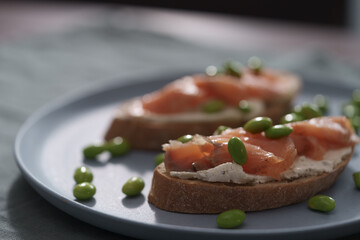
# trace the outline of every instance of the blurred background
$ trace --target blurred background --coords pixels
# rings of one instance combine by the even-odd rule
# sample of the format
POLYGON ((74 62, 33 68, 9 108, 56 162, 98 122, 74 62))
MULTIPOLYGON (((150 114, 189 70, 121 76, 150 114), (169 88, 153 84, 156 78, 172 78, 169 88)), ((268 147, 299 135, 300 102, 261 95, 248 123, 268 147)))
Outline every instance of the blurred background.
MULTIPOLYGON (((66 6, 66 11, 72 9, 95 7, 93 6, 118 8, 125 5, 130 6, 151 7, 172 10, 185 10, 215 13, 261 20, 276 20, 286 22, 303 23, 313 25, 327 26, 346 29, 357 32, 360 31, 360 1, 350 0, 339 1, 335 0, 323 1, 314 1, 310 3, 301 1, 291 1, 281 0, 273 1, 259 0, 234 2, 229 0, 217 1, 209 1, 205 4, 194 1, 185 0, 183 1, 123 0, 121 1, 55 1, 51 2, 45 1, 2 1, 0 10, 1 24, 0 26, 3 31, 10 22, 15 20, 10 17, 16 18, 20 22, 22 18, 30 17, 29 15, 41 12, 46 15, 56 14, 56 7, 59 11, 66 6), (43 13, 47 10, 47 14, 43 13)), ((34 17, 45 18, 43 15, 34 17)))
MULTIPOLYGON (((193 55, 197 51, 212 53, 215 58, 208 56, 198 61, 179 61, 175 65, 168 62, 163 63, 169 68, 203 68, 207 64, 216 64, 226 58, 240 58, 241 61, 251 55, 261 55, 271 67, 283 68, 297 72, 300 71, 317 75, 329 71, 343 79, 351 78, 355 79, 359 73, 357 69, 360 65, 360 13, 360 2, 355 0, 339 1, 334 0, 309 2, 280 0, 274 1, 259 0, 234 2, 229 0, 217 1, 208 1, 205 5, 194 1, 161 1, 126 0, 122 1, 56 1, 50 3, 46 1, 1 1, 0 6, 0 44, 22 41, 21 47, 26 42, 41 38, 45 43, 36 42, 39 48, 56 49, 52 44, 56 45, 60 42, 74 47, 70 40, 62 40, 72 32, 83 32, 86 27, 90 31, 84 37, 82 47, 88 46, 85 54, 81 52, 75 53, 79 48, 69 57, 76 62, 76 56, 82 55, 89 62, 87 55, 99 50, 99 54, 105 54, 106 48, 115 48, 114 53, 126 45, 120 43, 127 40, 115 34, 110 37, 109 32, 118 33, 126 31, 148 33, 147 37, 135 37, 137 45, 141 44, 145 47, 150 37, 161 36, 200 47, 195 50, 189 50, 193 55), (107 28, 107 38, 101 37, 104 33, 107 28), (102 41, 96 43, 99 49, 94 49, 95 41, 102 41), (93 28, 92 34, 89 28, 93 28)), ((113 65, 114 61, 123 62, 116 55, 103 58, 99 66, 113 65)), ((106 74, 105 78, 117 77, 117 74, 106 74)), ((99 78, 104 75, 98 71, 100 75, 92 75, 99 78)), ((160 55, 159 51, 148 54, 160 55)), ((181 44, 171 49, 181 48, 181 44)))
POLYGON ((221 1, 210 1, 205 4, 194 1, 153 1, 133 0, 131 1, 107 1, 109 2, 135 5, 138 6, 146 6, 200 11, 207 12, 220 13, 255 18, 259 18, 264 20, 269 19, 273 19, 285 21, 300 22, 325 25, 352 29, 356 29, 358 24, 359 19, 358 14, 360 10, 358 1, 354 0, 336 1, 337 0, 321 1, 313 1, 310 5, 308 2, 298 1, 291 1, 281 0, 273 1, 259 0, 234 2, 229 0, 221 1))
POLYGON ((355 0, 339 1, 335 0, 306 2, 281 0, 273 1, 259 0, 234 2, 229 0, 217 1, 208 1, 205 5, 194 1, 160 1, 126 0, 124 1, 55 1, 50 3, 46 1, 1 1, 0 6, 0 43, 20 38, 33 36, 45 32, 58 32, 64 29, 68 30, 80 26, 97 25, 106 21, 110 25, 123 29, 134 29, 163 34, 197 43, 235 49, 276 50, 293 50, 302 47, 310 47, 323 48, 342 59, 348 59, 354 63, 358 63, 357 58, 352 55, 360 54, 357 45, 360 33, 360 2, 355 0))

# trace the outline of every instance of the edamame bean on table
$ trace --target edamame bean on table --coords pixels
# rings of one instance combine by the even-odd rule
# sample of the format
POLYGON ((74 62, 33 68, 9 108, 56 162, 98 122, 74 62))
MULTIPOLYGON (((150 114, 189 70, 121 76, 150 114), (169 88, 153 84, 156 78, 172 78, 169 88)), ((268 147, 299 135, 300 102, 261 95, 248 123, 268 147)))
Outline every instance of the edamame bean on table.
POLYGON ((92 198, 95 194, 96 192, 96 188, 92 183, 86 182, 82 182, 84 183, 77 184, 73 189, 73 194, 76 199, 81 200, 88 200, 92 198))
POLYGON ((355 184, 358 189, 360 189, 360 172, 356 172, 354 173, 353 174, 353 179, 355 184))
POLYGON ((105 150, 104 146, 100 145, 89 145, 83 149, 83 153, 84 157, 88 159, 92 159, 96 158, 96 156, 100 154, 105 151, 105 150))
POLYGON ((129 197, 131 197, 139 195, 143 189, 145 185, 145 184, 142 178, 138 177, 132 177, 124 184, 121 191, 129 197))
POLYGON ((218 215, 216 220, 218 227, 222 228, 227 229, 235 228, 239 226, 244 222, 246 215, 242 210, 237 209, 233 209, 221 213, 218 215))
POLYGON ((335 208, 336 204, 334 199, 328 196, 324 195, 318 195, 311 197, 308 201, 308 206, 313 210, 324 212, 329 212, 333 210, 335 208))
POLYGON ((129 152, 131 147, 129 141, 124 138, 120 137, 116 137, 116 138, 102 144, 96 145, 90 145, 84 148, 83 151, 83 156, 88 159, 94 159, 100 154, 106 151, 110 153, 112 157, 117 157, 122 156, 129 152))
POLYGON ((88 182, 92 182, 93 178, 93 174, 89 168, 84 166, 80 166, 82 167, 78 167, 75 171, 73 177, 76 183, 88 182))
POLYGON ((123 156, 124 155, 130 151, 130 143, 125 139, 121 137, 117 137, 104 144, 104 148, 108 151, 109 151, 112 156, 115 157, 123 156))

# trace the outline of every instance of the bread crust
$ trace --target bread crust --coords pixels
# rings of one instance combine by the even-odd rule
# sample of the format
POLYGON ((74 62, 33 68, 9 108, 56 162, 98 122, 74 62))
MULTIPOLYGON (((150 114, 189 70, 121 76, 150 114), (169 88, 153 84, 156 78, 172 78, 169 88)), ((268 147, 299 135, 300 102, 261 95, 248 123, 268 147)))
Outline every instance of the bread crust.
MULTIPOLYGON (((202 121, 162 121, 150 120, 146 118, 130 116, 125 114, 120 113, 127 110, 120 107, 118 115, 113 120, 105 135, 105 140, 107 141, 119 136, 126 138, 134 149, 157 150, 161 150, 161 146, 169 140, 172 139, 176 139, 182 135, 189 134, 212 135, 219 125, 223 125, 235 128, 241 126, 250 119, 237 120, 231 119, 224 119, 216 121, 207 121, 206 119, 202 121)), ((281 117, 289 111, 290 105, 290 100, 279 102, 271 102, 267 104, 266 109, 262 116, 267 116, 273 119, 274 123, 280 121, 281 117)), ((124 106, 131 106, 131 101, 135 101, 138 99, 133 99, 128 102, 123 103, 124 106)))
POLYGON ((164 164, 159 165, 154 172, 151 189, 148 198, 149 202, 158 208, 168 211, 186 213, 203 213, 201 214, 219 213, 231 209, 240 209, 244 211, 258 211, 280 207, 300 202, 308 199, 319 192, 327 189, 334 183, 339 175, 343 172, 353 153, 354 147, 351 153, 343 157, 341 162, 335 167, 334 171, 316 176, 303 177, 295 180, 289 181, 272 182, 252 185, 241 185, 230 183, 214 183, 197 180, 187 180, 171 177, 166 171, 164 164))

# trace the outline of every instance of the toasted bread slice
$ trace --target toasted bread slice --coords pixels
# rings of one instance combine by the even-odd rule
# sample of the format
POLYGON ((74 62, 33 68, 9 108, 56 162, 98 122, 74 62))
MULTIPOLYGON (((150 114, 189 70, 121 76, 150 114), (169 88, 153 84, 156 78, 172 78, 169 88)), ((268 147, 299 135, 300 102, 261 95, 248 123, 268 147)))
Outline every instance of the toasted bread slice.
POLYGON ((355 147, 352 147, 352 153, 342 156, 342 161, 336 166, 332 172, 323 174, 316 176, 303 177, 292 181, 277 181, 252 185, 242 185, 230 183, 220 183, 206 182, 198 180, 187 180, 171 177, 162 164, 157 167, 154 172, 151 189, 148 198, 149 202, 158 208, 169 211, 187 213, 219 213, 231 209, 240 209, 244 211, 258 211, 280 207, 300 202, 308 199, 319 192, 327 189, 335 182, 339 175, 343 172, 353 153, 355 147))
POLYGON ((274 122, 278 122, 290 109, 292 100, 296 97, 301 87, 301 82, 299 78, 293 74, 282 72, 277 72, 278 75, 285 79, 287 84, 282 85, 283 90, 281 94, 273 98, 264 100, 260 111, 256 113, 232 115, 230 116, 222 111, 217 113, 205 114, 195 117, 191 113, 186 120, 182 116, 190 113, 166 114, 149 114, 145 111, 142 112, 141 97, 131 99, 121 104, 105 135, 105 140, 109 140, 117 136, 121 136, 127 139, 131 144, 133 149, 161 150, 161 145, 171 139, 175 139, 186 134, 194 134, 209 135, 213 133, 219 125, 224 125, 230 127, 238 127, 242 125, 250 119, 257 116, 267 116, 273 119, 274 122), (140 111, 133 111, 136 107, 140 111))

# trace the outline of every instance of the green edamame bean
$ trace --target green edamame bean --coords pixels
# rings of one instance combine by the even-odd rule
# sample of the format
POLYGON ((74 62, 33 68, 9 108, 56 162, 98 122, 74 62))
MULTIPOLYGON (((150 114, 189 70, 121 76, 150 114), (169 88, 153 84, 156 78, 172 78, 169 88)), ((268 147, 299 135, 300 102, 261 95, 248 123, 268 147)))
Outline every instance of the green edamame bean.
POLYGON ((215 113, 221 111, 225 106, 225 104, 220 100, 210 100, 204 104, 203 107, 203 111, 206 113, 215 113))
POLYGON ((328 111, 328 102, 325 96, 320 94, 316 94, 318 95, 315 95, 313 99, 314 103, 318 106, 319 110, 324 114, 328 111))
POLYGON ((237 137, 232 137, 228 142, 228 150, 232 158, 237 164, 242 165, 246 163, 247 159, 248 158, 246 149, 243 142, 237 137))
POLYGON ((287 114, 282 118, 280 122, 283 124, 290 123, 300 121, 306 120, 305 119, 302 115, 295 113, 290 113, 288 114, 287 114))
POLYGON ((360 110, 358 106, 351 103, 348 103, 342 106, 342 111, 343 115, 351 119, 352 118, 357 117, 355 116, 360 116, 360 110))
POLYGON ((186 143, 192 140, 193 138, 193 136, 189 134, 182 136, 177 139, 177 141, 179 141, 183 143, 186 143))
POLYGON ((355 131, 358 131, 360 128, 360 116, 356 116, 352 118, 351 117, 350 121, 355 131))
POLYGON ((226 74, 241 78, 242 73, 241 72, 241 64, 239 62, 233 61, 228 61, 223 64, 224 72, 226 74))
POLYGON ((353 179, 357 188, 360 189, 360 172, 357 172, 353 173, 353 179))
POLYGON ((268 138, 275 139, 287 136, 294 130, 290 127, 285 125, 279 124, 280 125, 276 125, 265 130, 265 136, 268 138))
POLYGON ((96 187, 91 183, 87 182, 83 182, 83 183, 78 184, 74 187, 73 192, 74 197, 78 199, 79 200, 87 200, 92 198, 96 192, 96 187))
POLYGON ((320 110, 317 105, 313 104, 305 103, 301 105, 299 105, 294 107, 294 112, 303 116, 304 116, 305 119, 309 119, 317 117, 319 117, 323 116, 322 112, 320 110))
POLYGON ((257 117, 255 118, 250 120, 244 125, 244 129, 249 132, 254 133, 259 133, 271 127, 272 125, 272 121, 270 118, 266 117, 257 117))
POLYGON ((84 182, 92 182, 93 178, 93 175, 90 169, 84 166, 81 166, 76 169, 73 176, 74 179, 77 184, 84 182))
POLYGON ((360 89, 355 89, 352 93, 352 101, 356 106, 360 107, 360 89))
POLYGON ((311 197, 308 201, 308 205, 311 209, 324 212, 328 212, 333 210, 335 208, 336 204, 334 199, 328 196, 324 195, 318 195, 311 197))
POLYGON ((211 65, 207 67, 205 71, 206 75, 210 76, 214 76, 218 74, 219 72, 219 71, 216 66, 211 65))
POLYGON ((247 113, 251 112, 251 107, 248 101, 246 100, 241 100, 238 105, 239 110, 242 112, 247 113))
POLYGON ((104 144, 104 148, 108 151, 109 151, 112 156, 115 157, 122 156, 129 152, 130 150, 130 143, 125 139, 121 137, 117 137, 104 144))
POLYGON ((105 151, 105 148, 102 146, 95 145, 91 145, 89 146, 88 146, 83 149, 83 153, 84 157, 88 159, 92 159, 97 158, 95 157, 105 151))
POLYGON ((237 209, 233 209, 221 213, 218 215, 216 220, 218 227, 222 228, 227 229, 235 228, 239 226, 244 222, 246 215, 242 210, 237 209))
POLYGON ((263 62, 259 57, 253 56, 248 59, 248 64, 247 64, 250 69, 255 73, 258 74, 261 70, 263 67, 263 62))
POLYGON ((139 195, 143 189, 145 185, 145 184, 142 178, 138 177, 132 177, 123 185, 122 190, 123 193, 130 197, 139 195))
POLYGON ((162 163, 163 161, 164 163, 165 155, 164 153, 160 153, 159 155, 158 153, 155 157, 155 162, 156 166, 162 163))
POLYGON ((215 130, 214 134, 217 135, 219 135, 224 131, 227 129, 229 129, 229 127, 221 125, 215 130))

